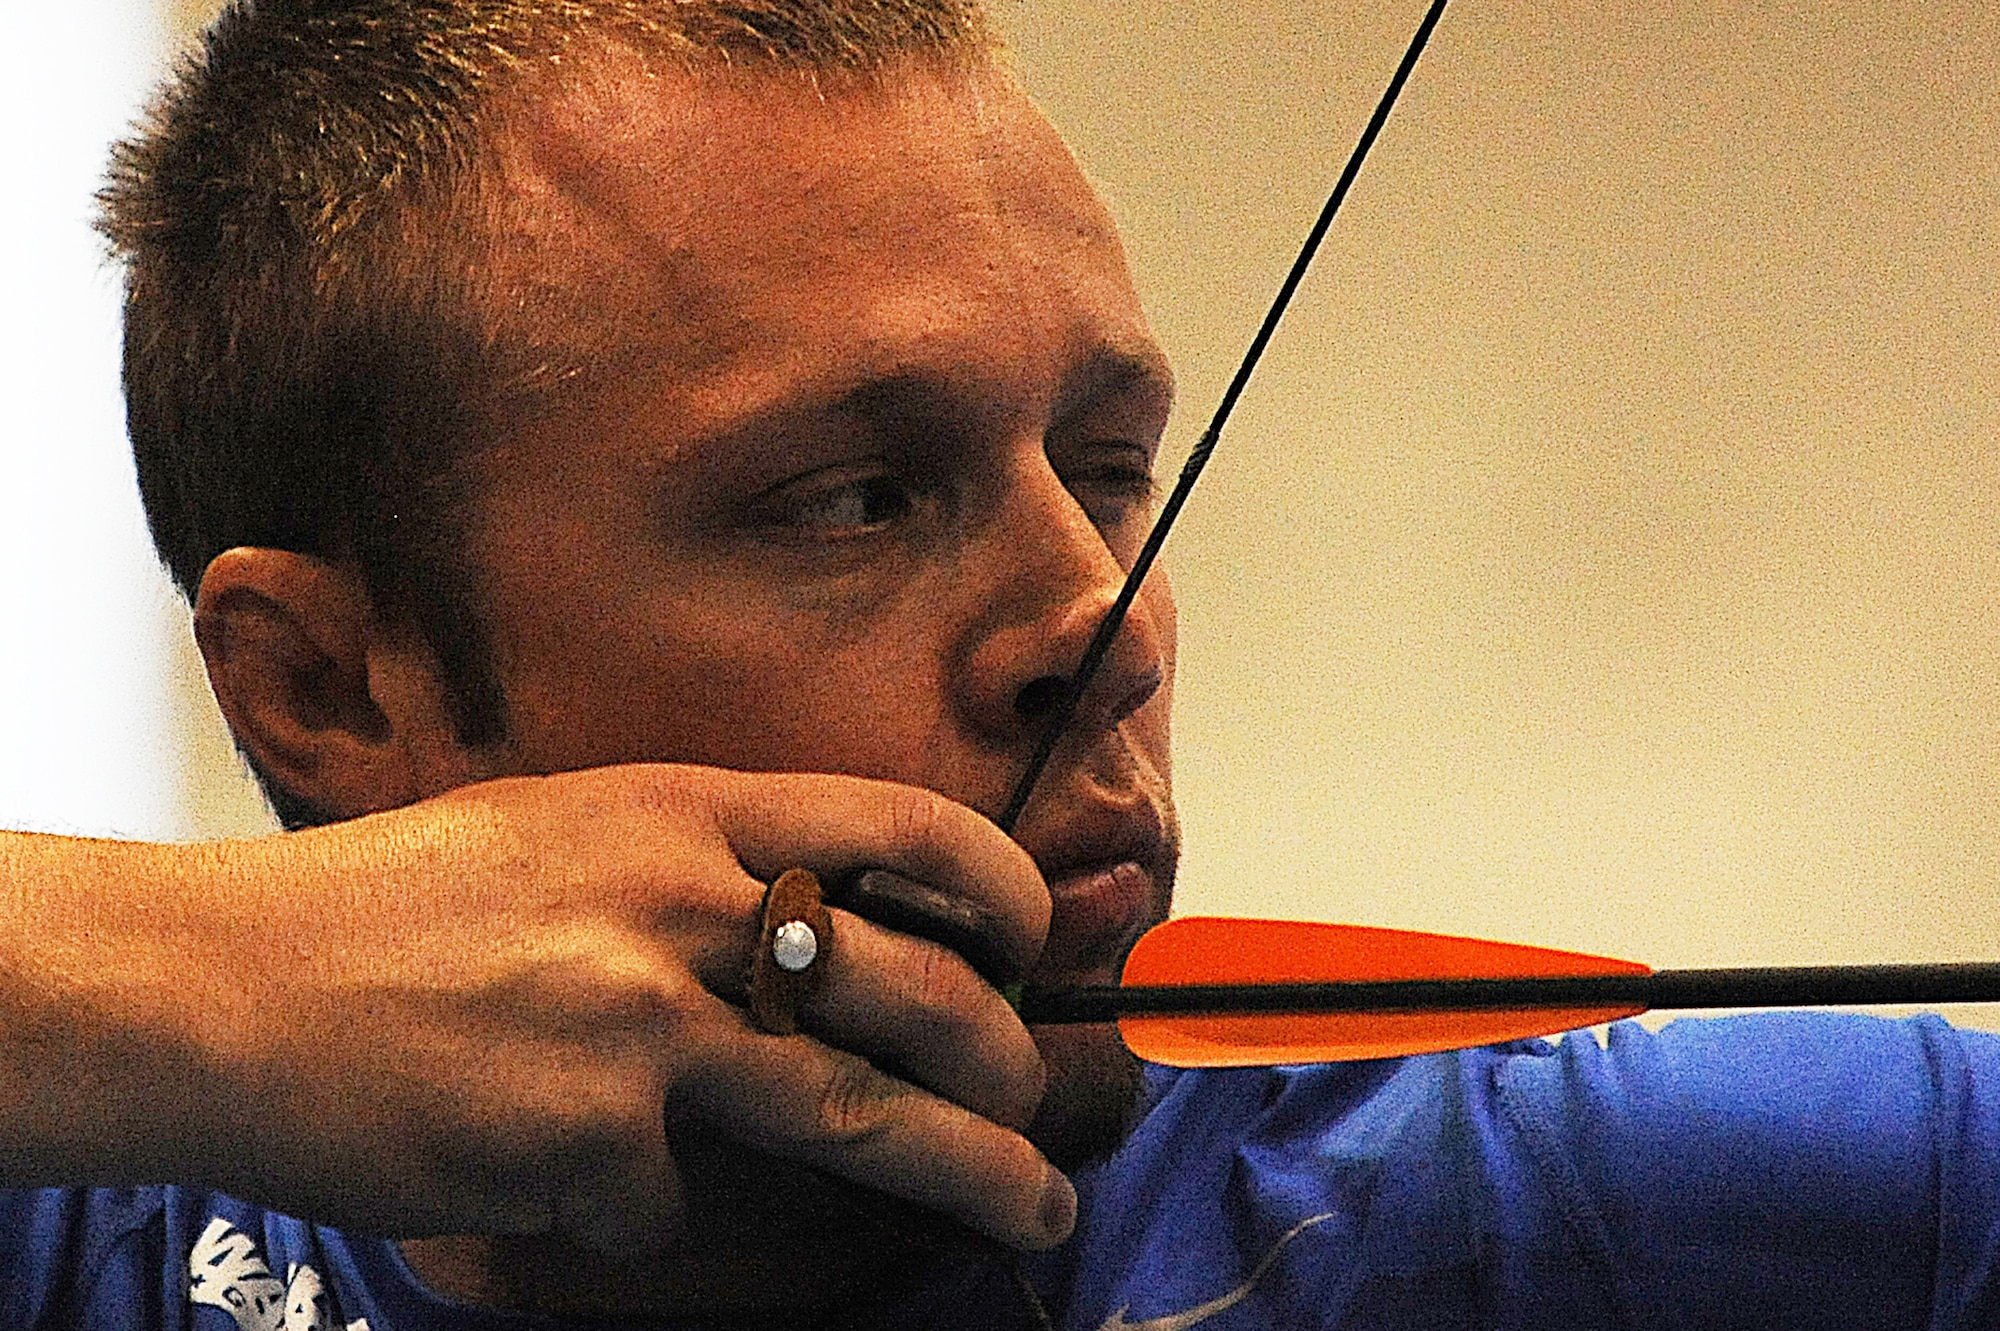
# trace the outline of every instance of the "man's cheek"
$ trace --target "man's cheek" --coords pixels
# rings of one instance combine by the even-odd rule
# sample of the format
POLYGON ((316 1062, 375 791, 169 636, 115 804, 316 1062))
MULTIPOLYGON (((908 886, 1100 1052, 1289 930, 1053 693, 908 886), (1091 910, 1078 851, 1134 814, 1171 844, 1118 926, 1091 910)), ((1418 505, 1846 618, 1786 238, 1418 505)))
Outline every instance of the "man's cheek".
POLYGON ((1143 1065, 1127 1051, 1113 1024, 1039 1026, 1032 1030, 1048 1071, 1047 1090, 1027 1135, 1061 1170, 1070 1171, 1113 1154, 1134 1127, 1144 1090, 1143 1065))

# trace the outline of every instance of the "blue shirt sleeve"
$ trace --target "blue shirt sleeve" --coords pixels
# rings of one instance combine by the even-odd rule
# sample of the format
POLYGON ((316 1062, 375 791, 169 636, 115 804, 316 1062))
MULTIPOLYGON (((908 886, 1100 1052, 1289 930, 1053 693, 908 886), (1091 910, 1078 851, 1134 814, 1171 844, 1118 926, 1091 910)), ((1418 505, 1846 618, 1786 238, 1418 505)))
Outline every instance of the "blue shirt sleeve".
POLYGON ((1173 1325, 1200 1310, 1203 1331, 1258 1327, 1531 1329, 1722 1328, 1988 1328, 2000 1326, 2000 1041, 1925 1018, 1901 1023, 1846 1015, 1793 1013, 1674 1023, 1658 1033, 1621 1023, 1603 1047, 1590 1035, 1380 1064, 1159 1074, 1157 1102, 1124 1152, 1085 1179, 1080 1237, 1050 1276, 1071 1328, 1173 1325))
POLYGON ((0 1327, 25 1331, 78 1327, 116 1331, 139 1327, 175 1331, 183 1326, 184 1276, 165 1256, 161 1241, 163 1188, 58 1189, 0 1191, 0 1327))
POLYGON ((1506 1136, 1532 1169, 1582 1260, 1602 1268, 1625 1322, 1638 1326, 1992 1327, 2000 1324, 2000 1295, 1993 1282, 2000 1195, 2000 1041, 1954 1030, 1933 1017, 1902 1023, 1810 1012, 1673 1023, 1655 1036, 1630 1023, 1613 1027, 1606 1048, 1586 1037, 1569 1037, 1553 1057, 1515 1057, 1494 1064, 1495 1105, 1506 1136))

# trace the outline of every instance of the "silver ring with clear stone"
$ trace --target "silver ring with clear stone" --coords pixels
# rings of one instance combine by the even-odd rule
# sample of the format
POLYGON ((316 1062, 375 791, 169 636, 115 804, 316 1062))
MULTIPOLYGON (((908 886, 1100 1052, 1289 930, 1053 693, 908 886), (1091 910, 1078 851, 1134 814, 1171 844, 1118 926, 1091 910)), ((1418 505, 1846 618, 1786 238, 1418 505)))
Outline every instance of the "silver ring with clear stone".
POLYGON ((792 920, 781 925, 774 931, 771 944, 773 960, 782 969, 791 973, 801 972, 811 965, 818 953, 818 939, 812 928, 802 920, 792 920))

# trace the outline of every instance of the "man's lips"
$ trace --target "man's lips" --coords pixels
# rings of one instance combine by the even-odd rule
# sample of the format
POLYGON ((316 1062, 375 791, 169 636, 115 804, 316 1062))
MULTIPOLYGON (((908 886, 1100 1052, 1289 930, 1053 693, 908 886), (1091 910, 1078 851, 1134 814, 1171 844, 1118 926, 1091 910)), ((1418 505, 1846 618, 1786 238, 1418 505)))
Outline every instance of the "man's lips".
POLYGON ((1081 983, 1108 980, 1138 931, 1150 923, 1156 912, 1154 875, 1134 859, 1123 859, 1058 872, 1047 880, 1053 902, 1048 940, 1033 977, 1038 985, 1081 983))
POLYGON ((1032 810, 1020 838, 1042 871, 1053 901, 1045 947, 1028 980, 1036 988, 1114 982, 1126 952, 1142 931, 1164 915, 1172 865, 1165 815, 1139 792, 1104 792, 1078 799, 1054 798, 1032 810))

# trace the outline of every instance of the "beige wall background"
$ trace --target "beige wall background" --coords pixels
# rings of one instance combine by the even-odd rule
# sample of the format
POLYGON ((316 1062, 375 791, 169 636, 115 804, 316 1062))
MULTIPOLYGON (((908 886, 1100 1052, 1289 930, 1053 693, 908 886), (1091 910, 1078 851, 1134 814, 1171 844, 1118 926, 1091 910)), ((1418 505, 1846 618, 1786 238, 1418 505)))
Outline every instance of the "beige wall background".
MULTIPOLYGON (((1168 549, 1183 612, 1177 765, 1186 828, 1183 909, 1354 920, 1614 952, 1668 965, 2000 957, 2000 523, 2000 279, 2000 16, 1976 3, 1591 3, 1455 0, 1168 549)), ((1174 451, 1192 442, 1421 14, 1423 4, 1011 0, 1004 9, 1023 75, 1108 196, 1183 388, 1174 451)), ((180 645, 186 826, 201 836, 262 826, 180 645)), ((181 3, 170 16, 185 32, 204 7, 181 3)))
MULTIPOLYGON (((1170 550, 1184 611, 1178 770, 1187 834, 1183 905, 1488 934, 1685 964, 2000 956, 2000 765, 1995 765, 2000 494, 2000 12, 1970 3, 1622 4, 1456 0, 1349 201, 1170 550)), ((1106 189, 1184 388, 1176 439, 1191 442, 1421 14, 1423 4, 1016 4, 1025 75, 1106 189)))

